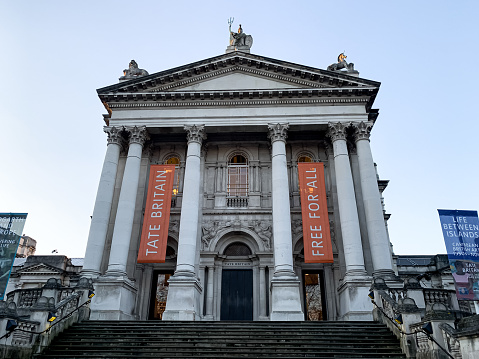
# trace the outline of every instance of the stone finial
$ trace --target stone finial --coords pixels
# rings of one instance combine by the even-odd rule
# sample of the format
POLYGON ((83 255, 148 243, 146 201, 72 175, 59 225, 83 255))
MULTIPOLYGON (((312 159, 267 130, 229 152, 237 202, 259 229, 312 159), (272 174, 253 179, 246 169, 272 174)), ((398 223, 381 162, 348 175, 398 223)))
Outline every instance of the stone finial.
POLYGON ((230 39, 230 43, 226 50, 226 54, 227 53, 235 51, 240 51, 249 53, 251 47, 253 43, 253 39, 251 35, 246 35, 243 31, 241 24, 239 25, 238 32, 231 31, 231 26, 234 22, 234 18, 230 18, 228 21, 229 27, 230 39))
POLYGON ((139 68, 138 65, 135 60, 131 60, 129 64, 129 68, 124 70, 123 71, 124 75, 119 78, 120 81, 124 81, 144 76, 149 75, 149 74, 146 70, 142 69, 139 68))

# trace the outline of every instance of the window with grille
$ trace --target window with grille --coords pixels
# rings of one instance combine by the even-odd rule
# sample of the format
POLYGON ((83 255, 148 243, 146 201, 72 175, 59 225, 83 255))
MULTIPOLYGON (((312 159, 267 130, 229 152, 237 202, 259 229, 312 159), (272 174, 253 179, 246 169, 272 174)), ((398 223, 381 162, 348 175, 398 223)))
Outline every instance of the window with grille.
POLYGON ((231 158, 228 164, 228 197, 248 197, 248 165, 247 160, 244 156, 240 155, 236 155, 231 158))
POLYGON ((298 159, 297 163, 302 162, 313 162, 311 157, 310 157, 306 155, 301 155, 298 159))
POLYGON ((224 255, 229 256, 248 256, 252 254, 252 253, 249 247, 244 244, 240 242, 235 242, 227 246, 224 252, 224 255))

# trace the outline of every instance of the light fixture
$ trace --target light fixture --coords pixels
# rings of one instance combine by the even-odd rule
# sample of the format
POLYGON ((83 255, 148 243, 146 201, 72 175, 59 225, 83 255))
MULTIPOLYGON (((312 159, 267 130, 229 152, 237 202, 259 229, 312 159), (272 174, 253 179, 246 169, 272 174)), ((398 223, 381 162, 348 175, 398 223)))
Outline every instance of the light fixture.
POLYGON ((48 317, 48 322, 52 322, 56 319, 56 315, 52 312, 49 312, 48 317))
POLYGON ((433 330, 431 322, 429 322, 425 323, 422 327, 422 329, 427 335, 431 335, 433 334, 433 330))
POLYGON ((8 320, 6 326, 6 331, 9 332, 13 331, 18 325, 16 321, 12 319, 10 320, 8 320))
POLYGON ((403 324, 403 319, 401 314, 400 314, 396 316, 395 316, 394 320, 399 324, 403 324))
POLYGON ((95 296, 95 294, 93 290, 89 290, 88 294, 88 298, 93 298, 91 297, 95 296))

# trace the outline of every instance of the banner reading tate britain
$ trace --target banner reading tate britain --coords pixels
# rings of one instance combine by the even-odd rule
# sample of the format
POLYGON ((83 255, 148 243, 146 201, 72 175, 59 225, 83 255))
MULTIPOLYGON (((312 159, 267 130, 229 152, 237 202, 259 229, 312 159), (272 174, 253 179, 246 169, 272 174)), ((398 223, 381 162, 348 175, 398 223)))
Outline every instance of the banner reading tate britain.
POLYGON ((165 263, 171 203, 174 178, 175 165, 150 165, 150 171, 147 198, 141 237, 137 263, 165 263))
POLYGON ((438 210, 452 274, 455 282, 456 292, 458 300, 479 300, 479 221, 477 211, 459 210, 438 210))
POLYGON ((0 300, 3 300, 13 264, 17 250, 22 234, 27 215, 26 213, 0 213, 0 300))
POLYGON ((324 175, 324 167, 323 163, 303 162, 298 164, 298 169, 300 189, 302 214, 304 251, 305 263, 333 263, 333 257, 329 223, 324 175))

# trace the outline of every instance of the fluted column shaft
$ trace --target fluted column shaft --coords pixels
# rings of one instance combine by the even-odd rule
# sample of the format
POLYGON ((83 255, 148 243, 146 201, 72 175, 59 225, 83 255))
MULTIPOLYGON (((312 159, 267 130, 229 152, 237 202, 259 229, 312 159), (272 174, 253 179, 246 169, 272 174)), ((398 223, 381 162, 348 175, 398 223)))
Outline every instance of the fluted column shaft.
POLYGON ((214 265, 212 266, 208 266, 207 286, 206 301, 206 315, 211 316, 213 315, 213 303, 214 297, 213 293, 214 289, 214 265))
POLYGON ((288 124, 275 124, 269 126, 269 135, 272 145, 272 193, 274 256, 275 267, 274 276, 294 276, 293 265, 292 246, 291 223, 288 177, 286 155, 286 148, 285 143, 287 135, 288 124))
POLYGON ((383 210, 378 185, 369 139, 372 123, 360 122, 356 127, 356 143, 362 192, 371 254, 375 276, 380 275, 389 275, 393 274, 392 263, 389 242, 385 226, 383 210))
POLYGON ((117 275, 119 276, 126 275, 126 266, 129 252, 133 223, 140 172, 141 157, 143 145, 147 137, 146 127, 137 127, 126 128, 130 132, 129 147, 122 183, 118 205, 110 253, 109 263, 107 273, 109 275, 117 275))
POLYGON ((195 269, 197 246, 198 224, 200 200, 200 184, 201 148, 202 142, 205 137, 204 126, 193 125, 184 127, 187 132, 188 144, 186 164, 184 180, 184 187, 181 214, 180 222, 178 251, 177 264, 175 275, 186 276, 196 276, 195 269))
POLYGON ((104 130, 108 136, 108 143, 98 188, 92 217, 82 273, 84 276, 96 276, 100 275, 100 268, 105 245, 113 198, 115 182, 121 146, 123 140, 121 134, 122 129, 117 127, 105 127, 104 130))
POLYGON ((346 139, 346 129, 344 125, 339 123, 329 123, 329 135, 333 143, 334 162, 336 175, 336 181, 341 230, 342 235, 347 276, 362 275, 366 274, 362 247, 362 243, 357 209, 355 193, 346 139))

